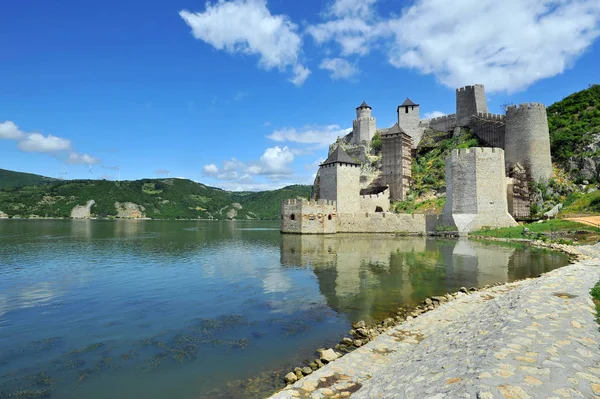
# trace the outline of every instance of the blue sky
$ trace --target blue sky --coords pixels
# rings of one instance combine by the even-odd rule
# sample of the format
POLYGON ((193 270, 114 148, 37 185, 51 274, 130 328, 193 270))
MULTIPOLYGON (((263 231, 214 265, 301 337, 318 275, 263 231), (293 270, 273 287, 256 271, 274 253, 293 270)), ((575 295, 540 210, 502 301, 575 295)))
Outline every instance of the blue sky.
POLYGON ((407 96, 421 104, 421 116, 454 112, 454 88, 468 84, 485 83, 490 112, 501 113, 501 104, 534 101, 549 104, 598 81, 600 66, 600 0, 541 1, 537 0, 455 0, 450 4, 445 0, 290 0, 166 1, 146 0, 62 1, 0 0, 0 168, 36 173, 54 177, 118 179, 135 179, 147 177, 183 177, 232 190, 270 189, 294 183, 311 183, 317 164, 327 156, 327 144, 347 132, 355 116, 355 108, 365 99, 373 108, 378 127, 389 127, 396 121, 395 109, 407 96))

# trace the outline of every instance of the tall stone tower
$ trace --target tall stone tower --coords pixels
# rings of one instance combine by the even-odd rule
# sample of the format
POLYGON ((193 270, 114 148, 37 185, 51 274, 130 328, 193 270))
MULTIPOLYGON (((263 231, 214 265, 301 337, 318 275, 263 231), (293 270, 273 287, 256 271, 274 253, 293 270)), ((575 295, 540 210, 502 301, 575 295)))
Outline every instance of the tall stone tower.
POLYGON ((497 148, 471 148, 467 149, 453 150, 450 156, 446 161, 446 187, 447 199, 442 212, 442 220, 443 224, 457 227, 459 234, 463 235, 487 226, 492 227, 509 227, 518 225, 508 211, 504 150, 497 148))
POLYGON ((326 161, 321 164, 319 174, 320 174, 319 199, 337 201, 337 211, 340 213, 351 213, 360 211, 360 164, 352 159, 339 145, 329 156, 326 161))
POLYGON ((486 101, 484 85, 480 84, 476 84, 472 86, 467 86, 456 89, 456 120, 457 126, 463 127, 464 126, 468 126, 472 116, 477 116, 478 113, 488 113, 487 101, 486 101))
POLYGON ((364 144, 362 143, 370 144, 372 139, 376 132, 376 119, 371 114, 372 108, 364 101, 356 110, 357 118, 353 122, 353 131, 352 144, 364 144))
POLYGON ((396 124, 382 136, 382 172, 384 183, 388 185, 390 190, 390 199, 401 201, 406 199, 410 185, 411 175, 411 166, 412 138, 407 134, 396 124))
POLYGON ((526 169, 530 179, 537 181, 542 180, 546 181, 552 177, 552 167, 549 132, 546 108, 542 103, 528 103, 517 106, 507 107, 505 139, 506 163, 509 167, 519 163, 526 169))
POLYGON ((410 136, 415 147, 420 143, 424 130, 424 129, 419 128, 420 116, 419 104, 415 103, 408 98, 401 104, 397 107, 398 125, 402 131, 410 136))

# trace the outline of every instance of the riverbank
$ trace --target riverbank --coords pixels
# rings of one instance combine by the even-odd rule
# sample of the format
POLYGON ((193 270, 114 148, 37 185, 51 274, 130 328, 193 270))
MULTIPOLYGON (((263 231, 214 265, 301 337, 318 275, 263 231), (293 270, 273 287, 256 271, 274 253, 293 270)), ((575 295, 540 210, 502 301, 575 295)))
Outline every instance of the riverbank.
MULTIPOLYGON (((458 294, 456 299, 442 303, 434 309, 415 318, 411 317, 349 354, 330 363, 271 397, 272 399, 345 397, 364 398, 444 398, 465 397, 490 398, 587 397, 600 396, 600 352, 597 347, 600 337, 595 317, 595 308, 588 292, 600 278, 600 259, 596 258, 582 261, 545 274, 540 277, 492 287, 479 291, 458 294)), ((589 256, 598 256, 597 248, 587 246, 589 256)))

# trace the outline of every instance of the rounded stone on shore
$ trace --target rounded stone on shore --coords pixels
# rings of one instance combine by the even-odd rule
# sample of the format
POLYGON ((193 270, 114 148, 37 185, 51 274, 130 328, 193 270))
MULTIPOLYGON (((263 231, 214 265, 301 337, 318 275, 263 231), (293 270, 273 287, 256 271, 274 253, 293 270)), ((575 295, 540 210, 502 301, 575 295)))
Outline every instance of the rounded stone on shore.
POLYGON ((291 384, 292 384, 298 381, 298 378, 296 374, 292 372, 286 374, 285 379, 286 383, 291 384))

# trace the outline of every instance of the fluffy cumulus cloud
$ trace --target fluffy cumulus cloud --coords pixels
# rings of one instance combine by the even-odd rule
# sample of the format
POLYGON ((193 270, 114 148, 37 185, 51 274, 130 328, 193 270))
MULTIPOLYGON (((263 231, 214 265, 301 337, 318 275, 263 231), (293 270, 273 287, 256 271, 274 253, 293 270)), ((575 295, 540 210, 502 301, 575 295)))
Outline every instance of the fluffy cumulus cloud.
POLYGON ((339 137, 342 137, 348 134, 353 129, 342 129, 337 125, 331 125, 327 126, 307 126, 301 129, 291 128, 285 128, 276 130, 271 134, 267 138, 277 142, 289 142, 303 144, 311 144, 321 148, 326 148, 339 137))
POLYGON ((31 152, 54 153, 71 149, 71 144, 70 140, 51 135, 46 136, 39 133, 26 134, 25 137, 18 142, 18 146, 22 151, 31 152))
POLYGON ((431 111, 433 112, 428 112, 424 114, 424 118, 427 119, 439 117, 446 115, 444 112, 438 111, 431 111))
POLYGON ((334 0, 323 15, 326 21, 308 27, 307 32, 318 44, 337 43, 341 57, 364 56, 376 48, 382 50, 389 63, 399 68, 414 69, 424 74, 432 74, 442 83, 453 88, 475 83, 484 83, 489 92, 523 90, 536 81, 563 73, 600 35, 600 3, 596 0, 507 0, 500 2, 493 0, 455 0, 450 8, 446 0, 417 0, 408 7, 393 10, 394 14, 385 16, 376 12, 376 0, 334 0))
POLYGON ((205 12, 191 12, 183 10, 179 14, 192 30, 194 37, 207 43, 219 50, 223 50, 233 54, 241 53, 259 56, 259 66, 267 70, 276 69, 281 71, 290 70, 292 74, 291 81, 297 85, 302 85, 308 76, 310 72, 299 60, 302 49, 302 39, 298 32, 298 27, 286 15, 272 15, 267 6, 266 0, 234 0, 230 1, 220 0, 215 3, 207 2, 205 12))
POLYGON ((342 58, 327 58, 322 61, 319 67, 321 69, 328 70, 331 72, 330 77, 335 80, 342 79, 348 79, 353 77, 359 73, 359 69, 348 61, 342 58))
POLYGON ((208 164, 203 166, 203 175, 206 176, 217 176, 219 172, 219 171, 218 167, 214 164, 208 164))
POLYGON ((0 123, 0 139, 5 139, 16 140, 20 139, 25 136, 25 133, 20 130, 17 125, 16 125, 11 121, 7 121, 0 123))
POLYGON ((267 148, 264 152, 259 161, 248 166, 246 170, 248 174, 274 175, 277 176, 288 175, 292 174, 290 167, 292 162, 294 161, 294 153, 286 146, 282 147, 276 146, 275 147, 267 148))
POLYGON ((426 74, 433 74, 443 83, 452 88, 474 83, 484 83, 488 91, 515 91, 523 89, 538 80, 560 74, 584 52, 600 34, 600 3, 596 0, 507 0, 500 2, 492 0, 457 0, 449 8, 444 0, 420 0, 404 11, 400 17, 386 22, 394 37, 394 42, 389 53, 389 60, 393 66, 415 69, 426 74))
POLYGON ((67 163, 72 164, 81 164, 88 165, 97 164, 101 161, 100 160, 88 154, 83 153, 85 154, 75 152, 71 152, 68 157, 67 159, 67 163))

